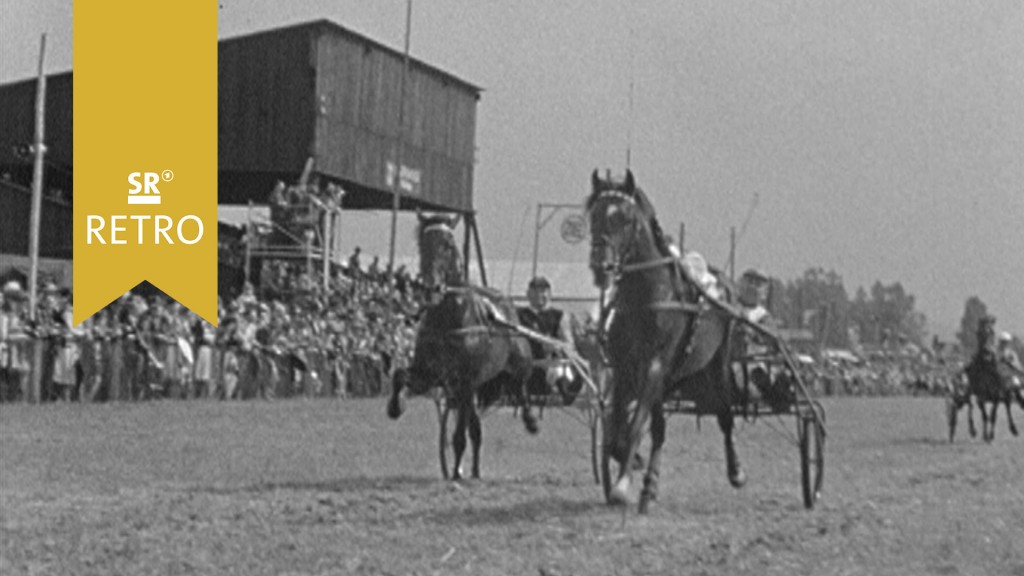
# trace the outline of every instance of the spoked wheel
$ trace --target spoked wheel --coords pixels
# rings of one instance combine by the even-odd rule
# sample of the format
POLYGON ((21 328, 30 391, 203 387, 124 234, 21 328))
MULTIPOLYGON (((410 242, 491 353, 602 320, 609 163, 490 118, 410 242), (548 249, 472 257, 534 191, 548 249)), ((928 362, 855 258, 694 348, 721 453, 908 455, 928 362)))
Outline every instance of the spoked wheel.
POLYGON ((602 460, 603 422, 604 416, 600 407, 592 407, 588 412, 588 424, 590 429, 591 439, 591 452, 592 470, 595 483, 602 483, 602 460))
POLYGON ((801 472, 804 504, 806 509, 812 509, 819 498, 823 482, 824 462, 824 432, 823 423, 812 415, 801 415, 799 442, 801 462, 801 472))

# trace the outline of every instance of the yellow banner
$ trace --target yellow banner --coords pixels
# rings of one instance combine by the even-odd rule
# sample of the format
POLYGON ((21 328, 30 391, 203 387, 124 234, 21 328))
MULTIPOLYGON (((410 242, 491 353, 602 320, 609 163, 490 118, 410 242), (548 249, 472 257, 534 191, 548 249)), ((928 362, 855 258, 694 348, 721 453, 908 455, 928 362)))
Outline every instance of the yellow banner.
POLYGON ((207 0, 141 1, 79 0, 74 1, 74 322, 81 322, 145 279, 213 324, 217 319, 217 3, 207 0))

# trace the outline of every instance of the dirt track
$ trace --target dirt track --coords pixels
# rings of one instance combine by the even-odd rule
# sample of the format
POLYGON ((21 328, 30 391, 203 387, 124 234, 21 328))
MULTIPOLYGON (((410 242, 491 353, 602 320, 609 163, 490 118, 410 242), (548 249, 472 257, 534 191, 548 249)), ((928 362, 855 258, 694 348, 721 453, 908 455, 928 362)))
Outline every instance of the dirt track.
POLYGON ((0 406, 0 574, 883 574, 991 574, 1024 576, 1024 439, 1009 437, 1002 411, 994 445, 960 436, 954 446, 946 443, 941 399, 835 399, 825 403, 829 415, 824 498, 814 512, 802 510, 797 449, 776 430, 793 428, 793 421, 761 422, 741 427, 738 444, 750 481, 742 491, 732 490, 725 479, 720 435, 712 419, 703 420, 699 433, 692 418, 671 417, 660 499, 648 518, 605 507, 591 476, 587 428, 563 413, 547 412, 540 436, 530 437, 509 413, 498 412, 485 419, 484 480, 451 485, 438 479, 435 411, 427 401, 414 401, 398 424, 385 420, 383 401, 204 403, 167 402, 133 405, 0 406))

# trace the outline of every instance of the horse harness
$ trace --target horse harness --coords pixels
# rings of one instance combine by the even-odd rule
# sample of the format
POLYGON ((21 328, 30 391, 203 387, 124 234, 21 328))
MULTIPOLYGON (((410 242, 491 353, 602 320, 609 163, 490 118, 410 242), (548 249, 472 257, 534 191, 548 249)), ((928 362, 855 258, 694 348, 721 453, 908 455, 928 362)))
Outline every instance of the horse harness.
POLYGON ((500 316, 500 311, 488 298, 487 292, 479 287, 471 286, 446 286, 437 291, 443 296, 450 294, 460 294, 469 296, 475 312, 474 316, 478 324, 453 329, 441 330, 420 326, 418 338, 441 340, 447 342, 456 341, 465 337, 477 334, 491 336, 500 330, 503 334, 508 335, 509 331, 502 327, 500 322, 496 321, 500 316))
MULTIPOLYGON (((669 300, 660 300, 650 304, 646 307, 655 313, 664 312, 682 313, 694 315, 694 324, 686 338, 683 348, 684 356, 690 353, 693 345, 693 336, 702 313, 708 309, 706 305, 685 301, 683 295, 677 287, 669 300)), ((614 268, 614 284, 627 275, 666 266, 671 266, 685 284, 695 285, 694 281, 690 279, 676 257, 670 255, 646 261, 631 263, 622 263, 630 253, 626 253, 614 268)), ((599 315, 598 332, 603 350, 605 342, 605 327, 616 305, 617 295, 602 307, 599 315)), ((605 190, 599 195, 599 199, 608 196, 637 205, 635 198, 617 190, 605 190)), ((630 224, 631 229, 629 246, 635 245, 640 228, 636 218, 632 218, 630 224)))

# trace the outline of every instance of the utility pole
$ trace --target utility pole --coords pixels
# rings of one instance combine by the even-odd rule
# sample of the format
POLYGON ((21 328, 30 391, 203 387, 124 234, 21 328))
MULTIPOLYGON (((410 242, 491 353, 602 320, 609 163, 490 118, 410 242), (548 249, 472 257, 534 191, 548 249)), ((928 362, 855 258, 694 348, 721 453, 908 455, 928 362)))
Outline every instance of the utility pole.
POLYGON ((255 237, 253 229, 252 221, 253 201, 250 199, 248 203, 245 233, 245 251, 244 270, 245 282, 251 282, 251 269, 252 247, 255 237))
POLYGON ((35 113, 34 157, 30 222, 29 254, 30 260, 30 270, 28 282, 29 298, 29 315, 32 320, 36 320, 38 274, 39 270, 39 244, 42 192, 44 172, 43 173, 45 148, 44 146, 46 77, 44 71, 46 37, 45 33, 41 36, 35 113))
POLYGON ((730 228, 730 246, 729 267, 730 281, 735 282, 735 262, 736 240, 736 230, 734 226, 730 228))
POLYGON ((407 0, 405 35, 402 73, 400 81, 400 90, 398 124, 398 132, 396 150, 396 155, 392 186, 393 199, 388 264, 388 271, 394 271, 395 248, 397 223, 397 215, 400 207, 401 177, 404 143, 405 105, 406 83, 409 65, 410 37, 411 28, 412 0, 407 0))

